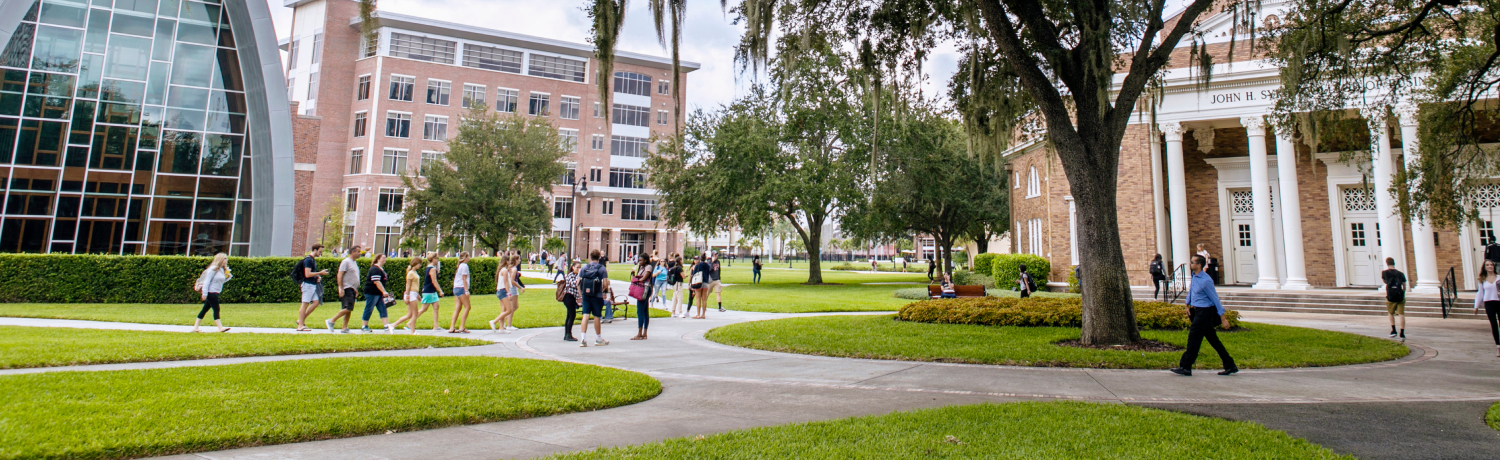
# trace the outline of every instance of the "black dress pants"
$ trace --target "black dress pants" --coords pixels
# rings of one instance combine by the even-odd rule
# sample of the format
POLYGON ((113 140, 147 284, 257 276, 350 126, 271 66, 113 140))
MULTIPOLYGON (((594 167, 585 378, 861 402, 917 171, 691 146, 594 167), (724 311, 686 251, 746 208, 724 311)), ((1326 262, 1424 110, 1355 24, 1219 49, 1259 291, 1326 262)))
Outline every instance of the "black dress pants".
POLYGON ((1222 322, 1216 308, 1212 307, 1203 308, 1194 306, 1191 310, 1191 325, 1189 329, 1187 348, 1180 360, 1179 367, 1191 370, 1198 356, 1202 341, 1206 339, 1218 354, 1223 364, 1223 369, 1238 369, 1233 360, 1217 336, 1215 328, 1222 322))
POLYGON ((575 296, 571 294, 566 294, 563 300, 567 313, 565 321, 564 338, 570 338, 573 326, 577 317, 577 314, 580 306, 575 296))

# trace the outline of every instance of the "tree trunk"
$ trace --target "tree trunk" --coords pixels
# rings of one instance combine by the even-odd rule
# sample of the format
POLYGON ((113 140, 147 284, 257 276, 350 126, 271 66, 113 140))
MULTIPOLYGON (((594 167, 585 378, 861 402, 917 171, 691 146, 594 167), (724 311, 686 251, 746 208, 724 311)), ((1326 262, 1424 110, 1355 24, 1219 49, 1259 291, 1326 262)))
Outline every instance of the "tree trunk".
MULTIPOLYGON (((1079 219, 1077 238, 1083 279, 1079 280, 1082 286, 1082 319, 1081 342, 1093 345, 1129 344, 1140 340, 1120 239, 1117 203, 1117 169, 1112 165, 1107 168, 1066 168, 1079 219)), ((1088 153, 1079 152, 1072 154, 1073 158, 1085 157, 1088 153)), ((1066 148, 1083 148, 1082 144, 1066 148)))
POLYGON ((813 285, 822 284, 820 257, 821 254, 820 249, 822 223, 818 222, 814 223, 810 222, 804 238, 804 245, 807 251, 809 264, 809 277, 806 284, 813 285))

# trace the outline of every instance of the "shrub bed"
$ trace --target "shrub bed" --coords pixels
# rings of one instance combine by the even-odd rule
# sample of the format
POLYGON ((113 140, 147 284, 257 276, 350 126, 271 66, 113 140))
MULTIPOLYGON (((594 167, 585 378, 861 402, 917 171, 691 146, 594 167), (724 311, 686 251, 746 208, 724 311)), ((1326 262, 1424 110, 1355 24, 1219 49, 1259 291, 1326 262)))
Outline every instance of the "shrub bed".
MULTIPOLYGON (((199 294, 193 291, 193 283, 212 259, 205 257, 175 256, 12 254, 0 254, 0 302, 77 303, 200 303, 199 294)), ((300 289, 288 274, 301 258, 285 257, 230 257, 228 264, 235 278, 226 284, 220 300, 225 303, 263 303, 294 302, 300 300, 300 289)), ((475 294, 490 294, 494 292, 494 279, 498 258, 478 258, 469 261, 475 294)), ((391 258, 384 264, 393 281, 386 288, 398 296, 404 291, 404 270, 409 258, 391 258)), ((323 277, 324 299, 337 298, 336 271, 341 258, 318 258, 319 269, 329 269, 330 275, 323 277)), ((456 258, 442 258, 439 280, 449 284, 458 265, 456 258)), ((371 257, 359 259, 362 276, 368 274, 371 257)))
POLYGON ((994 273, 992 271, 994 260, 1000 257, 1003 254, 989 253, 976 255, 972 267, 971 266, 973 272, 990 276, 994 273))
MULTIPOLYGON (((896 317, 901 320, 930 323, 1002 326, 1042 326, 1081 327, 1081 298, 1020 298, 987 297, 978 299, 940 299, 915 302, 902 307, 896 317)), ((1185 329, 1190 325, 1183 306, 1160 302, 1135 301, 1135 312, 1138 325, 1141 329, 1185 329)), ((1239 313, 1231 310, 1226 312, 1232 328, 1239 326, 1239 313)))
POLYGON ((989 274, 994 280, 996 287, 1008 288, 1019 286, 1015 283, 1019 278, 1019 265, 1024 263, 1027 267, 1027 272, 1031 275, 1039 290, 1044 290, 1051 270, 1050 262, 1046 259, 1034 254, 997 254, 991 265, 989 274))

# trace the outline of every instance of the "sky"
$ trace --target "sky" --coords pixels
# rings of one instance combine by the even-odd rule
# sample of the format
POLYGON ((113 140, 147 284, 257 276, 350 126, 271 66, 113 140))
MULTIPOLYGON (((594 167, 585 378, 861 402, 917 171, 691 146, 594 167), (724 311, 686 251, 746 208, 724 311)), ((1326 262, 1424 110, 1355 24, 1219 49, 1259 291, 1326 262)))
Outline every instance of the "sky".
MULTIPOLYGON (((445 21, 585 44, 590 28, 584 8, 586 0, 380 0, 378 6, 381 10, 445 21), (508 22, 497 18, 515 19, 508 22)), ((733 49, 742 34, 743 27, 730 24, 733 18, 723 11, 718 0, 689 0, 681 50, 682 60, 700 63, 702 68, 689 74, 687 92, 687 109, 691 111, 698 108, 710 109, 733 100, 754 81, 748 72, 741 73, 734 61, 733 49)), ((631 1, 618 50, 670 57, 670 51, 663 48, 658 40, 646 0, 631 1)), ((931 52, 927 65, 928 78, 923 90, 930 96, 940 96, 946 92, 947 81, 956 69, 958 55, 952 46, 941 46, 931 52)), ((279 38, 285 38, 290 32, 292 9, 283 6, 283 0, 268 0, 279 38)))

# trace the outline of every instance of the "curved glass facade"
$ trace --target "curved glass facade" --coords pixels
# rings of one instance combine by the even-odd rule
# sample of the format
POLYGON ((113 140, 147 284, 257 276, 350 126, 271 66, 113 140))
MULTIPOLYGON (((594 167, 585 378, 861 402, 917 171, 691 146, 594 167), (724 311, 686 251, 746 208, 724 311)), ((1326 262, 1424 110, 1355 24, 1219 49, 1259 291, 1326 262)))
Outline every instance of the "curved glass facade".
POLYGON ((251 203, 250 139, 246 137, 247 109, 245 74, 241 69, 228 12, 216 0, 35 0, 0 53, 0 193, 4 198, 0 221, 0 252, 22 252, 208 255, 219 251, 242 256, 249 252, 251 203))

